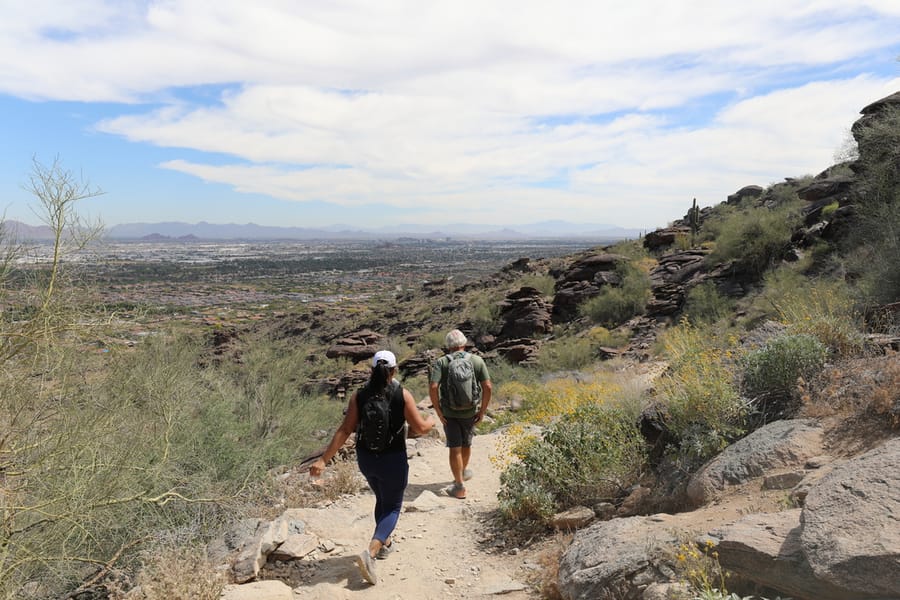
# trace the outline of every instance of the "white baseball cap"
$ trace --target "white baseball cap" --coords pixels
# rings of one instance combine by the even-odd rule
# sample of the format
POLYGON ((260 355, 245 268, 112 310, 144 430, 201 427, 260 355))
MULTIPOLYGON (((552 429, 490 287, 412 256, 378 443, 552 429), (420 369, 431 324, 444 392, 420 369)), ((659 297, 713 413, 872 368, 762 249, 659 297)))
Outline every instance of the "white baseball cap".
POLYGON ((396 358, 394 354, 390 351, 386 350, 382 350, 375 353, 372 360, 372 365, 373 367, 378 365, 379 361, 384 361, 389 368, 393 368, 397 366, 396 358))

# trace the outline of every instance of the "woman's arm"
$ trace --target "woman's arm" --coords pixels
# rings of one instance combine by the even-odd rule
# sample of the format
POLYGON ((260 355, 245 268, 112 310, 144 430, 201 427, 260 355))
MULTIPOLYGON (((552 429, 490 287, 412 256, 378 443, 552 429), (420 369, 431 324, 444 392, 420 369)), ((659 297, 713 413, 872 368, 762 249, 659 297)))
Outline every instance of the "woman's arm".
POLYGON ((403 391, 404 401, 404 416, 412 432, 417 435, 423 435, 428 433, 436 423, 434 417, 430 415, 423 418, 416 405, 414 397, 405 387, 403 391))
POLYGON ((358 407, 356 400, 356 393, 354 392, 351 396, 346 413, 341 424, 336 431, 331 441, 322 456, 310 466, 309 471, 311 477, 319 477, 325 469, 327 463, 331 460, 344 444, 351 434, 356 430, 359 418, 358 407))

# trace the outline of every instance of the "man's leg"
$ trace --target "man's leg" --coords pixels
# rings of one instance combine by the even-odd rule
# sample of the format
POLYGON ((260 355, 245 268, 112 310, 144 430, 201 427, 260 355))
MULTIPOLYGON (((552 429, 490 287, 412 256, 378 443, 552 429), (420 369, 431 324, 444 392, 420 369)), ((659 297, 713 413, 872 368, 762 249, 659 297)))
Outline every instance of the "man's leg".
POLYGON ((460 477, 462 474, 468 466, 470 458, 471 452, 471 446, 465 446, 460 449, 461 451, 461 464, 460 477))
POLYGON ((465 467, 464 456, 466 461, 468 458, 468 452, 469 448, 455 447, 451 447, 449 450, 449 461, 452 474, 455 483, 462 485, 463 479, 463 471, 465 467))

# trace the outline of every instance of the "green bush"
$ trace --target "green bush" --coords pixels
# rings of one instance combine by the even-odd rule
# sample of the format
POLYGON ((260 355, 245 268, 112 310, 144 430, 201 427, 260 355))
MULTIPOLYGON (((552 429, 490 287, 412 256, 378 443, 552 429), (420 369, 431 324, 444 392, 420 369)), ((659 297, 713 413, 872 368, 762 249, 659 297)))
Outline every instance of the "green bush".
POLYGON ((533 273, 522 275, 516 283, 517 287, 531 287, 540 291, 543 296, 554 296, 556 280, 552 277, 548 275, 533 273))
POLYGON ((806 334, 780 336, 770 341, 762 348, 748 354, 743 360, 743 371, 742 375, 743 385, 748 394, 755 396, 765 395, 783 398, 789 398, 795 395, 798 378, 808 379, 822 369, 827 355, 827 348, 814 336, 806 334))
POLYGON ((598 295, 585 301, 579 305, 579 313, 595 323, 610 327, 614 327, 637 315, 643 314, 651 295, 651 284, 648 274, 636 264, 629 262, 620 264, 616 269, 623 281, 620 286, 604 286, 598 295))
POLYGON ((693 323, 713 323, 734 313, 734 301, 720 294, 713 282, 705 282, 690 289, 687 294, 683 314, 693 323))
POLYGON ((501 476, 501 489, 498 493, 501 513, 505 519, 511 522, 534 521, 545 523, 556 513, 557 505, 549 486, 536 479, 528 464, 521 463, 513 463, 501 476))
POLYGON ((678 441, 678 447, 673 449, 678 459, 688 465, 698 464, 721 450, 743 432, 746 408, 741 400, 734 382, 732 352, 726 343, 719 340, 710 327, 695 327, 686 321, 664 333, 662 342, 670 362, 669 370, 660 377, 656 386, 656 398, 666 408, 668 428, 678 441))
POLYGON ((821 217, 824 219, 829 219, 839 207, 839 202, 836 200, 821 208, 821 217))
POLYGON ((706 257, 710 265, 734 260, 756 275, 760 275, 781 258, 800 219, 798 203, 792 203, 773 209, 762 207, 749 208, 732 213, 721 223, 719 233, 715 238, 716 244, 715 249, 706 257))
POLYGON ((749 328, 763 320, 774 320, 784 325, 789 334, 812 334, 828 348, 831 354, 849 356, 858 353, 863 347, 863 337, 861 333, 865 326, 861 314, 856 308, 851 289, 842 280, 816 279, 807 277, 790 267, 784 266, 766 274, 764 278, 764 285, 760 293, 753 297, 745 313, 744 323, 749 328))
POLYGON ((532 441, 519 450, 521 462, 512 464, 501 476, 501 489, 498 495, 502 513, 510 520, 531 519, 544 522, 554 513, 577 504, 591 504, 603 500, 609 501, 620 497, 623 491, 639 479, 646 457, 645 445, 639 431, 628 414, 614 407, 590 403, 581 405, 574 412, 563 415, 546 429, 540 439, 532 441))
POLYGON ((856 199, 856 218, 847 240, 848 247, 853 250, 850 263, 859 279, 858 289, 863 302, 867 304, 884 304, 900 300, 900 269, 896 268, 896 257, 900 251, 900 155, 900 109, 892 105, 864 120, 854 131, 858 143, 859 157, 856 166, 860 173, 858 185, 862 191, 856 199))
POLYGON ((576 370, 584 368, 594 363, 595 359, 592 340, 585 337, 570 336, 553 340, 544 344, 540 349, 538 360, 540 370, 546 372, 566 370, 576 370))

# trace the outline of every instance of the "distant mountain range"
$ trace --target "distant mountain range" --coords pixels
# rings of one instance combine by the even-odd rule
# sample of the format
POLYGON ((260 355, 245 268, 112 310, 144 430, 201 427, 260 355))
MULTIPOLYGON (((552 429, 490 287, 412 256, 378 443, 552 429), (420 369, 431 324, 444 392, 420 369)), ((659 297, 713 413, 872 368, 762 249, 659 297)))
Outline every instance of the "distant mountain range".
MULTIPOLYGON (((139 223, 122 224, 109 227, 103 232, 106 238, 112 240, 174 241, 257 240, 329 240, 394 239, 408 237, 430 239, 517 240, 542 238, 551 239, 571 239, 614 240, 636 238, 645 231, 604 224, 574 223, 557 220, 505 227, 463 224, 444 225, 439 228, 429 225, 401 225, 390 227, 364 229, 340 225, 316 228, 266 226, 254 224, 217 224, 202 222, 194 224, 179 222, 139 223)), ((53 237, 49 227, 28 225, 17 221, 5 221, 6 229, 22 240, 47 240, 53 237)))

